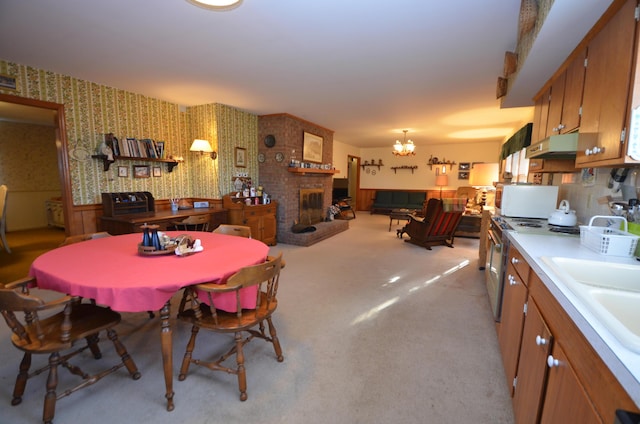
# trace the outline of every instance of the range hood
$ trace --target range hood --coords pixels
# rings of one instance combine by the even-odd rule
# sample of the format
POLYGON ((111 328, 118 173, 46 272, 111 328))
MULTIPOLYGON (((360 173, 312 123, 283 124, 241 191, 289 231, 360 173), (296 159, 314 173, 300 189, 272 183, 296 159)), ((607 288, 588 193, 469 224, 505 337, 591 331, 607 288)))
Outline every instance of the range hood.
POLYGON ((578 132, 559 135, 553 135, 538 143, 532 145, 526 148, 526 158, 540 158, 573 159, 575 158, 578 145, 578 132))

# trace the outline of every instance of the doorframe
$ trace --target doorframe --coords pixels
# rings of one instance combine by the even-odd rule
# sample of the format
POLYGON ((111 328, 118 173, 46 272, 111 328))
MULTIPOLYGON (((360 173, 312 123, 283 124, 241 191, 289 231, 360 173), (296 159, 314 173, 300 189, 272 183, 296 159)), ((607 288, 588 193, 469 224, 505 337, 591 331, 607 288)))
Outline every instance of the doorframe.
POLYGON ((358 156, 348 155, 347 170, 347 184, 350 189, 351 185, 351 167, 355 165, 355 173, 356 177, 355 186, 355 193, 351 196, 353 200, 352 208, 357 211, 358 209, 358 200, 360 196, 360 162, 361 158, 358 156))
POLYGON ((67 236, 73 234, 80 233, 81 229, 71 228, 74 226, 73 221, 70 216, 73 209, 71 181, 69 169, 68 152, 68 146, 66 133, 64 105, 56 103, 34 99, 4 94, 0 93, 0 101, 10 103, 46 109, 54 111, 56 118, 54 121, 55 127, 55 140, 58 164, 58 171, 61 190, 61 194, 64 217, 65 232, 67 236))

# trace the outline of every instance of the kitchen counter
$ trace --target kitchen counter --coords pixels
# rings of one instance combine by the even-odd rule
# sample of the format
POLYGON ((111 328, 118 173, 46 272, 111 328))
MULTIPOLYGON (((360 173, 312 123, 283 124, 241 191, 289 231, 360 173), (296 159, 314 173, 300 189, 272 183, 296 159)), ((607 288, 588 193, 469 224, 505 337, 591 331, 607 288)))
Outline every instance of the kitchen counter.
POLYGON ((562 257, 637 265, 640 279, 640 262, 633 258, 608 256, 599 254, 585 247, 581 246, 579 237, 562 235, 547 235, 525 234, 509 231, 507 235, 512 244, 518 249, 528 262, 533 270, 540 278, 574 322, 636 404, 640 409, 640 355, 626 348, 615 337, 563 283, 553 270, 542 261, 541 257, 562 257))

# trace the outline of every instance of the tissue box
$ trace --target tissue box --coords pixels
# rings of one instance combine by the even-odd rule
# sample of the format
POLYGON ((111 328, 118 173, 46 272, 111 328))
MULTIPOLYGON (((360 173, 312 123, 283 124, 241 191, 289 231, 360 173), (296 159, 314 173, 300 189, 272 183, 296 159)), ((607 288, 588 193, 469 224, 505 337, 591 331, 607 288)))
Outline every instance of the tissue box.
POLYGON ((208 208, 209 206, 209 202, 207 201, 197 201, 199 202, 194 202, 194 208, 208 208))

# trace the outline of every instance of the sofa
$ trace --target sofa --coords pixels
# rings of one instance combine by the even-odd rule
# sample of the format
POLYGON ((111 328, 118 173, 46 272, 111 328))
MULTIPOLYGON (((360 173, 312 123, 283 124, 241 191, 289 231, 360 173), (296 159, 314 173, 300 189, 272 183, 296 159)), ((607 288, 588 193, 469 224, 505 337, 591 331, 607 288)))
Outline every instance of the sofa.
POLYGON ((405 191, 397 190, 378 190, 377 192, 371 208, 371 213, 381 213, 388 214, 394 209, 402 209, 421 210, 426 199, 426 193, 424 192, 405 191))

